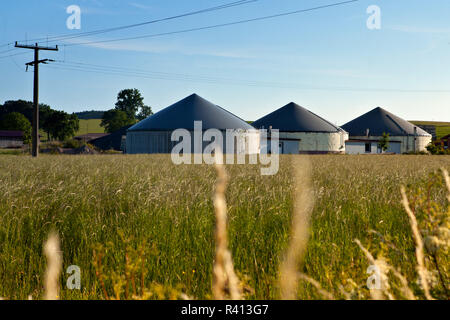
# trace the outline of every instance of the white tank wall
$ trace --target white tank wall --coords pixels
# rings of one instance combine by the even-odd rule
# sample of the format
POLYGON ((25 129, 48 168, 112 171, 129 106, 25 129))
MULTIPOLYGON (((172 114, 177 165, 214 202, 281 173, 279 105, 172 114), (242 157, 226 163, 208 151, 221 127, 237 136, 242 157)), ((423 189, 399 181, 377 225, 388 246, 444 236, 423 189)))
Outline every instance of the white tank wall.
POLYGON ((345 132, 325 133, 303 132, 280 132, 279 134, 280 140, 287 139, 297 139, 301 140, 299 143, 299 153, 316 153, 314 152, 323 153, 345 153, 345 141, 348 140, 348 134, 345 132))
MULTIPOLYGON (((390 141, 397 141, 401 142, 401 153, 413 152, 414 151, 418 152, 423 151, 427 151, 426 148, 432 141, 432 135, 428 136, 416 136, 418 137, 410 136, 390 136, 390 141)), ((383 137, 379 136, 351 136, 350 139, 374 140, 378 141, 383 137)))
POLYGON ((368 153, 373 154, 377 154, 378 152, 378 148, 377 143, 373 142, 371 142, 371 151, 366 153, 365 149, 366 143, 364 142, 347 142, 346 145, 346 154, 366 154, 368 153))
MULTIPOLYGON (((378 142, 374 140, 375 141, 347 141, 346 144, 346 154, 378 154, 382 153, 381 149, 378 146, 378 142), (367 143, 371 143, 370 152, 366 152, 366 145, 367 143)), ((397 153, 397 154, 401 153, 401 142, 393 141, 391 141, 388 149, 385 153, 397 153)))
POLYGON ((427 151, 426 147, 432 142, 432 136, 427 137, 419 136, 421 137, 417 137, 417 139, 416 146, 418 151, 427 151))
MULTIPOLYGON (((126 140, 126 154, 166 154, 171 153, 173 147, 180 142, 172 142, 171 139, 172 131, 133 131, 127 133, 126 140)), ((237 138, 242 143, 247 142, 244 148, 239 150, 235 150, 235 153, 258 154, 260 149, 260 135, 258 131, 254 130, 252 131, 244 131, 240 133, 236 132, 237 138)), ((222 147, 223 152, 226 153, 226 143, 227 143, 225 131, 222 131, 224 144, 222 147)), ((194 132, 191 130, 191 145, 192 149, 191 152, 194 153, 194 132)), ((212 142, 207 141, 203 141, 203 145, 202 150, 212 142)))

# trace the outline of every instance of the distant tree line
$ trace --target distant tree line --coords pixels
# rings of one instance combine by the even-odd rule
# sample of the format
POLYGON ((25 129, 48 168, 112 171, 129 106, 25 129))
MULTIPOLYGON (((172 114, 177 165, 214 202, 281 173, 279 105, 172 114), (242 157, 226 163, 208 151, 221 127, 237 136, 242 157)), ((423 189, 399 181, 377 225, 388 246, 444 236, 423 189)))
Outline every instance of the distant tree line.
MULTIPOLYGON (((55 110, 46 104, 39 104, 39 126, 47 135, 48 140, 55 140, 64 141, 73 137, 79 129, 80 125, 79 119, 102 119, 101 126, 104 127, 106 132, 111 133, 120 129, 126 126, 134 124, 148 117, 153 114, 151 107, 144 104, 144 99, 138 89, 124 89, 117 94, 117 101, 114 108, 105 112, 92 110, 78 113, 69 114, 63 111, 55 110)), ((33 102, 22 100, 12 100, 0 105, 0 130, 15 130, 24 132, 24 139, 27 144, 31 139, 31 131, 33 119, 33 102)))
POLYGON ((106 132, 111 133, 118 130, 123 127, 134 124, 139 121, 145 119, 153 114, 151 107, 144 104, 144 99, 138 89, 126 89, 119 92, 117 97, 117 101, 114 109, 109 110, 104 113, 101 124, 105 129, 106 132))
POLYGON ((86 111, 74 113, 78 116, 78 118, 81 120, 100 119, 102 119, 104 114, 104 111, 100 111, 92 110, 90 111, 86 111))
MULTIPOLYGON (((79 118, 74 114, 69 114, 63 111, 55 110, 46 104, 39 104, 39 126, 47 135, 48 140, 58 140, 63 141, 74 136, 79 129, 79 118)), ((0 130, 16 130, 24 132, 24 139, 28 143, 31 136, 31 131, 33 119, 33 103, 25 100, 6 101, 3 105, 0 105, 0 130)))

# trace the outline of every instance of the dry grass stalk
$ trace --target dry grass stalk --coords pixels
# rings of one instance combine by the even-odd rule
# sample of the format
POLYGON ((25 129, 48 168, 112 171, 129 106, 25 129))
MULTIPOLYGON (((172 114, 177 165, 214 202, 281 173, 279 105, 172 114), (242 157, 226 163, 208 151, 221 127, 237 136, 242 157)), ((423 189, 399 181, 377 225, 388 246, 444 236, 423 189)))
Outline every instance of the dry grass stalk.
POLYGON ((329 300, 335 300, 334 296, 330 293, 322 288, 320 284, 317 281, 303 273, 298 273, 298 278, 307 282, 314 286, 320 294, 329 300))
POLYGON ((45 300, 58 300, 59 296, 59 285, 58 281, 60 276, 62 265, 62 261, 59 242, 59 238, 57 234, 51 233, 49 237, 45 244, 44 249, 44 253, 47 259, 47 269, 46 269, 44 286, 45 290, 45 300))
POLYGON ((400 287, 401 291, 405 297, 409 300, 416 300, 416 298, 413 292, 410 288, 407 280, 399 271, 392 267, 390 269, 396 278, 399 279, 400 282, 402 286, 400 287))
POLYGON ((341 285, 343 284, 339 284, 338 288, 341 293, 345 298, 345 300, 352 300, 351 294, 345 290, 345 288, 341 285))
POLYGON ((446 182, 447 190, 448 188, 448 193, 447 198, 450 203, 450 179, 448 171, 444 169, 442 169, 443 174, 445 182, 446 182))
POLYGON ((428 279, 428 272, 425 266, 424 247, 423 241, 421 236, 416 218, 410 207, 406 192, 404 187, 401 188, 402 199, 402 203, 404 207, 407 214, 408 214, 411 227, 416 246, 417 269, 419 276, 420 281, 424 291, 426 299, 431 300, 433 299, 430 294, 429 290, 428 279))
POLYGON ((215 233, 216 247, 215 261, 213 269, 214 280, 213 281, 213 294, 215 299, 222 300, 229 298, 233 300, 240 300, 242 297, 242 290, 240 286, 240 282, 234 270, 231 253, 228 248, 227 227, 227 209, 225 193, 227 187, 228 177, 223 164, 222 165, 223 153, 215 151, 216 169, 218 175, 218 179, 214 196, 214 202, 216 221, 216 229, 215 233))
POLYGON ((286 300, 293 300, 297 298, 297 292, 299 276, 298 269, 302 261, 306 248, 309 236, 310 217, 314 204, 314 197, 311 185, 311 176, 312 168, 309 158, 305 156, 299 156, 294 158, 294 169, 295 183, 294 206, 291 231, 291 237, 285 258, 280 267, 280 281, 281 299, 286 300))
POLYGON ((390 286, 389 285, 387 274, 386 264, 381 262, 380 260, 375 259, 371 253, 364 247, 358 239, 355 239, 354 242, 358 245, 365 255, 368 260, 372 265, 377 266, 380 271, 381 283, 381 289, 370 289, 370 293, 373 300, 385 300, 385 296, 389 298, 390 300, 394 300, 393 296, 389 292, 388 290, 390 286))
POLYGON ((383 294, 391 300, 394 300, 394 296, 388 291, 390 287, 388 277, 388 272, 392 272, 392 273, 400 282, 402 286, 400 288, 401 291, 406 298, 410 300, 417 300, 412 291, 409 287, 408 282, 404 276, 400 272, 383 260, 375 259, 371 253, 364 247, 358 239, 354 239, 355 242, 360 248, 364 253, 366 257, 372 265, 376 265, 380 270, 381 282, 381 290, 371 289, 370 293, 373 300, 384 300, 383 294))

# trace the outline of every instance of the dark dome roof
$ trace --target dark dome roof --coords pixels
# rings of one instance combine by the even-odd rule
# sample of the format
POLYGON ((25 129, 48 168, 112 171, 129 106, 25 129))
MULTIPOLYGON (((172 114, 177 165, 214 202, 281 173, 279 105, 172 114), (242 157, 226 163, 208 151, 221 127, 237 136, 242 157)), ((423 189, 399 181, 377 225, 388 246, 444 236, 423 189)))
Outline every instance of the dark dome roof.
POLYGON ((417 135, 422 136, 431 136, 429 133, 407 121, 379 107, 377 107, 369 112, 353 120, 342 126, 343 129, 349 132, 350 136, 366 136, 366 130, 369 129, 369 136, 382 136, 384 133, 388 133, 392 136, 399 136, 414 135, 414 128, 417 128, 417 135))
POLYGON ((162 110, 131 127, 128 131, 164 131, 180 129, 194 130, 194 121, 202 121, 202 126, 203 130, 215 128, 220 130, 231 129, 242 129, 249 130, 254 128, 243 120, 222 108, 204 99, 196 94, 194 94, 162 110))
POLYGON ((268 129, 272 126, 272 129, 277 129, 282 132, 338 132, 343 130, 306 109, 292 102, 285 106, 263 117, 251 124, 256 128, 261 129, 268 129))

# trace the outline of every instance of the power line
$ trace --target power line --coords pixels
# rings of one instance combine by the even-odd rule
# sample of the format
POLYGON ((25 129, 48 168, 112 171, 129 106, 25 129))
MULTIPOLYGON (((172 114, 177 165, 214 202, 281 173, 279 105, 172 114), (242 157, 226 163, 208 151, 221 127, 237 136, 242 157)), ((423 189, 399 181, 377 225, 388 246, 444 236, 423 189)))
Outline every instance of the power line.
POLYGON ((0 54, 2 54, 10 52, 16 50, 16 48, 13 48, 8 50, 2 51, 1 50, 0 54))
POLYGON ((23 40, 21 41, 43 41, 52 42, 77 38, 84 37, 106 33, 128 29, 157 23, 167 21, 173 20, 190 16, 211 12, 216 11, 260 1, 261 0, 242 0, 226 3, 221 5, 199 10, 177 15, 154 20, 152 20, 140 23, 121 26, 80 33, 75 35, 73 34, 68 34, 64 35, 33 39, 23 40))
POLYGON ((10 57, 11 60, 20 71, 24 71, 22 69, 14 59, 14 57, 10 57))
MULTIPOLYGON (((155 37, 178 34, 204 30, 241 24, 264 20, 302 13, 338 6, 357 2, 360 0, 347 0, 349 1, 344 1, 321 6, 298 10, 272 15, 237 21, 233 22, 208 26, 182 30, 139 36, 105 40, 94 41, 79 43, 70 43, 63 46, 71 46, 113 42, 155 37)), ((138 24, 131 25, 113 28, 94 31, 73 35, 46 38, 32 39, 26 41, 33 41, 45 39, 54 39, 47 42, 51 42, 59 40, 67 40, 79 37, 114 31, 115 30, 130 28, 137 26, 154 23, 162 21, 170 20, 191 15, 212 11, 249 3, 258 1, 260 0, 241 0, 218 6, 176 16, 150 21, 138 24)), ((0 59, 10 57, 10 55, 1 57, 0 59)))
POLYGON ((31 52, 21 52, 19 53, 13 54, 5 56, 0 56, 0 59, 7 58, 15 56, 28 54, 31 52))
POLYGON ((156 80, 175 80, 191 82, 199 82, 219 84, 220 83, 232 83, 236 85, 244 85, 255 84, 262 85, 262 82, 256 83, 245 81, 230 79, 219 78, 204 76, 199 76, 183 74, 169 73, 146 71, 136 71, 114 70, 110 70, 107 68, 93 67, 87 68, 87 67, 68 65, 70 66, 65 66, 57 63, 55 67, 51 66, 51 68, 56 69, 75 71, 104 74, 111 75, 126 76, 138 78, 144 78, 156 80))
POLYGON ((225 78, 197 75, 151 71, 131 68, 108 66, 98 65, 79 62, 66 62, 67 66, 58 60, 55 62, 56 66, 46 66, 49 68, 70 71, 76 71, 90 73, 150 79, 155 80, 179 81, 186 82, 197 82, 211 84, 223 84, 244 86, 253 87, 264 87, 288 89, 321 91, 358 92, 389 92, 412 93, 450 93, 450 90, 434 89, 419 89, 365 88, 338 86, 312 86, 308 84, 267 82, 261 81, 237 79, 225 78))
POLYGON ((5 43, 7 44, 0 45, 0 48, 12 45, 15 43, 5 43))
MULTIPOLYGON (((147 74, 168 75, 175 76, 173 75, 184 77, 189 77, 193 75, 177 73, 171 73, 154 71, 150 71, 139 69, 113 66, 107 65, 109 66, 101 65, 84 63, 80 62, 66 61, 57 60, 54 62, 58 65, 66 65, 70 67, 78 67, 88 69, 90 68, 95 69, 102 69, 107 71, 110 70, 135 73, 138 74, 147 74)), ((197 75, 196 77, 219 79, 218 77, 203 76, 197 75)), ((232 80, 234 79, 219 78, 222 80, 232 80)))
POLYGON ((139 36, 119 38, 115 39, 94 41, 78 43, 67 44, 67 46, 85 45, 103 43, 123 41, 132 40, 155 37, 178 34, 211 29, 229 26, 242 24, 270 19, 302 13, 333 7, 339 6, 356 2, 360 0, 349 0, 346 1, 319 6, 306 9, 302 9, 283 13, 265 16, 249 19, 226 23, 194 28, 175 31, 162 33, 152 34, 139 36))

